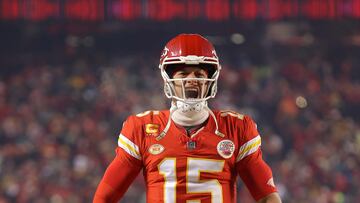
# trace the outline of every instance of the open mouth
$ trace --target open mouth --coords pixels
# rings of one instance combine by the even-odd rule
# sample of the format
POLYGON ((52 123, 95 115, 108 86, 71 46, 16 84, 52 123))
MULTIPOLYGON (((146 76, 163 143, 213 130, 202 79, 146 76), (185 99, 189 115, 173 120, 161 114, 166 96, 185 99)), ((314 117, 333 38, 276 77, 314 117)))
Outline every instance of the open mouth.
POLYGON ((197 98, 199 97, 199 93, 198 89, 190 88, 186 89, 185 90, 185 94, 186 98, 197 98))

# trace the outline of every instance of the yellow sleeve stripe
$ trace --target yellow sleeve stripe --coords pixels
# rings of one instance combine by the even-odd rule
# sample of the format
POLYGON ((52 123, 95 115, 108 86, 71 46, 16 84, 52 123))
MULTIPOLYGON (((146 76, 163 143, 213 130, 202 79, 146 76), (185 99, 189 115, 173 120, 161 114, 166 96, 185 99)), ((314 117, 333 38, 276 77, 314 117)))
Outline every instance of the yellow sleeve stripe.
POLYGON ((139 147, 131 141, 126 137, 124 135, 120 134, 118 140, 118 146, 122 148, 124 150, 130 155, 137 159, 141 160, 140 152, 139 151, 139 147))
POLYGON ((257 151, 258 149, 261 145, 261 139, 260 135, 259 135, 254 138, 250 140, 244 144, 240 147, 239 153, 237 157, 237 162, 241 160, 247 156, 257 151))

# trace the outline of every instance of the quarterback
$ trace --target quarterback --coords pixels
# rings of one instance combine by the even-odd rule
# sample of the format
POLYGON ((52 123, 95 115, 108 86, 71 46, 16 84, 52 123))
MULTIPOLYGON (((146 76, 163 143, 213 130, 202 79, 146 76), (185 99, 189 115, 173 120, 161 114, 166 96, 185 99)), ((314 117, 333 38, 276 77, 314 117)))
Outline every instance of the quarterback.
POLYGON ((147 203, 236 203, 236 182, 238 175, 246 185, 254 199, 258 202, 279 203, 281 201, 274 183, 271 170, 262 158, 261 145, 261 139, 255 123, 249 116, 230 111, 212 110, 208 107, 207 100, 215 97, 217 90, 217 82, 221 68, 214 47, 208 40, 197 34, 180 34, 167 43, 161 55, 159 68, 164 81, 164 93, 171 101, 170 110, 148 111, 135 115, 129 116, 124 123, 118 139, 118 146, 116 150, 116 156, 107 169, 94 195, 94 203, 107 203, 118 202, 142 169, 146 185, 147 203))

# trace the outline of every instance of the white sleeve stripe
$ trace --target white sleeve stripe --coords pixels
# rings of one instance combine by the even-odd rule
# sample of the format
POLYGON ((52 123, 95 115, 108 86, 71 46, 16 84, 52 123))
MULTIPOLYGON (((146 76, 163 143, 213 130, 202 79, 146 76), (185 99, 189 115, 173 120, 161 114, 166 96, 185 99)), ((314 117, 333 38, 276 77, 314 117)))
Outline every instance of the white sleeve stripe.
POLYGON ((124 150, 130 155, 139 160, 141 160, 141 157, 137 154, 133 152, 135 151, 131 151, 127 146, 123 145, 124 144, 119 142, 118 145, 120 147, 124 150))
POLYGON ((119 136, 119 140, 120 139, 124 142, 131 146, 138 152, 139 152, 139 147, 130 140, 125 136, 122 134, 120 134, 119 136))
POLYGON ((139 147, 136 145, 131 141, 123 135, 121 133, 119 136, 118 142, 118 146, 125 150, 128 154, 136 158, 137 159, 141 160, 140 152, 139 151, 139 147))
POLYGON ((250 140, 244 144, 240 147, 239 153, 237 157, 237 162, 249 155, 257 151, 258 149, 261 145, 261 139, 260 135, 257 135, 256 137, 250 140))

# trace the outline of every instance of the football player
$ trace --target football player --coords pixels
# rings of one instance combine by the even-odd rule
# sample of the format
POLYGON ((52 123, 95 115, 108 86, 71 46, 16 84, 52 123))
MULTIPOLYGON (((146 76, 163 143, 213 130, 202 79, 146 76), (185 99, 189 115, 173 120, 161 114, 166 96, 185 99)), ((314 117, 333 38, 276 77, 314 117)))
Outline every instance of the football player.
POLYGON ((137 175, 142 169, 146 185, 147 203, 236 203, 236 180, 239 175, 257 202, 281 202, 274 183, 271 170, 262 158, 261 146, 261 139, 255 123, 250 117, 231 111, 212 110, 208 107, 207 100, 215 97, 217 90, 217 82, 221 68, 214 47, 208 40, 197 34, 180 34, 167 43, 161 55, 159 68, 164 81, 164 94, 172 101, 170 110, 156 111, 148 111, 128 117, 124 124, 118 139, 118 146, 116 150, 116 156, 107 169, 96 191, 94 198, 94 203, 105 203, 117 202, 124 194, 137 175))

